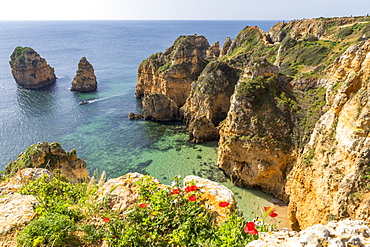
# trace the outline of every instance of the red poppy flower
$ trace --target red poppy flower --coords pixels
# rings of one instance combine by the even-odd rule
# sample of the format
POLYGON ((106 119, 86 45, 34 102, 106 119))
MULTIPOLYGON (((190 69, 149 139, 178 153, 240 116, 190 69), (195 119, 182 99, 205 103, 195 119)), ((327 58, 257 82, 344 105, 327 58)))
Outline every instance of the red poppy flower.
POLYGON ((189 186, 185 188, 186 193, 187 193, 198 190, 199 188, 195 185, 191 185, 193 186, 189 186))
POLYGON ((222 202, 220 202, 219 205, 221 207, 226 207, 230 205, 231 204, 225 201, 222 202))
POLYGON ((105 217, 103 220, 103 222, 107 223, 111 220, 107 217, 105 217))
POLYGON ((179 194, 179 189, 177 188, 175 189, 173 189, 172 194, 179 194))
POLYGON ((190 202, 191 201, 196 201, 196 195, 193 195, 188 198, 190 202))
POLYGON ((279 214, 275 213, 275 209, 272 207, 264 207, 264 209, 267 213, 268 211, 269 216, 272 217, 277 217, 278 215, 279 214))
POLYGON ((143 203, 139 204, 139 207, 144 208, 148 206, 146 203, 143 203))
POLYGON ((244 232, 247 233, 254 235, 258 234, 258 231, 256 230, 254 222, 248 222, 244 228, 244 232))

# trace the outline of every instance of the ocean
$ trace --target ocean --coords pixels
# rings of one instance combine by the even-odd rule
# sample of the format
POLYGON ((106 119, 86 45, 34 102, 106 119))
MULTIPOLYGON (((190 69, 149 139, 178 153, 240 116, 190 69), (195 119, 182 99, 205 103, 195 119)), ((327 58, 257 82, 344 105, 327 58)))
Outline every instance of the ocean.
POLYGON ((197 145, 187 142, 188 135, 184 123, 159 123, 148 121, 130 121, 127 116, 131 112, 138 113, 142 111, 140 102, 134 96, 138 67, 141 61, 147 58, 153 53, 162 52, 171 45, 178 36, 192 34, 204 35, 211 45, 218 40, 222 46, 227 36, 233 38, 246 26, 258 26, 267 32, 277 21, 31 21, 0 21, 0 171, 30 145, 43 141, 52 142, 59 142, 66 151, 76 148, 78 157, 86 161, 90 173, 106 171, 109 178, 117 177, 130 172, 138 172, 151 175, 168 185, 174 176, 198 175, 222 183, 233 190, 239 202, 239 206, 251 213, 251 203, 267 205, 273 197, 257 190, 250 190, 238 188, 224 178, 223 174, 217 167, 217 142, 209 142, 197 145), (10 56, 17 46, 28 46, 36 50, 54 69, 58 79, 55 84, 36 90, 29 90, 18 87, 12 76, 9 64, 10 56), (79 93, 69 91, 71 82, 76 72, 78 63, 81 57, 85 57, 93 65, 98 82, 97 92, 79 93), (90 104, 78 105, 81 100, 91 100, 90 104))

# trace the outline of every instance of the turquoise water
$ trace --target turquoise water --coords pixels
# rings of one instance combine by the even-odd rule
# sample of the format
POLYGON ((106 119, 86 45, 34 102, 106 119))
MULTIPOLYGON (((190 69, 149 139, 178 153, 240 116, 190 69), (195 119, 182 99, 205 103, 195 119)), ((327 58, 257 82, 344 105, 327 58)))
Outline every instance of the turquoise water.
POLYGON ((109 177, 113 178, 131 172, 138 172, 150 174, 168 184, 175 175, 196 175, 221 182, 234 190, 240 204, 250 208, 251 203, 255 201, 261 204, 267 204, 272 197, 258 191, 237 188, 227 181, 217 166, 217 142, 211 142, 198 145, 187 142, 186 127, 181 123, 169 123, 163 124, 147 121, 130 121, 127 117, 130 112, 141 112, 141 104, 134 96, 138 64, 155 52, 165 51, 179 35, 198 33, 206 37, 211 44, 217 41, 223 42, 228 36, 233 39, 246 25, 257 25, 266 31, 276 22, 272 21, 93 21, 77 22, 73 21, 61 22, 0 22, 0 170, 4 168, 9 161, 13 160, 30 145, 41 141, 60 142, 67 151, 76 148, 78 157, 87 162, 89 171, 106 171, 109 177), (56 84, 37 90, 30 90, 18 88, 11 75, 9 64, 9 57, 16 46, 31 46, 54 67, 58 78, 56 84), (98 91, 89 93, 75 93, 70 91, 71 82, 76 72, 79 59, 84 56, 93 65, 98 81, 98 91), (81 105, 77 104, 83 100, 90 100, 91 104, 81 105))

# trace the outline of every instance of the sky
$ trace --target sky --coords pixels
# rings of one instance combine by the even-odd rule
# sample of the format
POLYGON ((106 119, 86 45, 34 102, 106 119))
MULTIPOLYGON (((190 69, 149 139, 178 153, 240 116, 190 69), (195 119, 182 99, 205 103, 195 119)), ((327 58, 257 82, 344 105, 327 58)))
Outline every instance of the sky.
POLYGON ((0 20, 286 20, 323 17, 362 16, 370 13, 370 0, 0 0, 0 20))

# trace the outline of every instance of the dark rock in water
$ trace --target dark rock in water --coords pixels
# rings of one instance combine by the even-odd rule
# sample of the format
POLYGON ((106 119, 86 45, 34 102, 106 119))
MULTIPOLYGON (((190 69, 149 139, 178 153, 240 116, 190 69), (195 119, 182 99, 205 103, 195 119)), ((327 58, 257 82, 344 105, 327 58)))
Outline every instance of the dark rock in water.
POLYGON ((139 120, 144 118, 142 114, 136 114, 132 112, 131 111, 128 115, 128 118, 131 120, 139 120))
POLYGON ((137 166, 137 168, 142 169, 150 165, 151 164, 153 160, 147 160, 147 161, 139 163, 135 166, 137 166))
POLYGON ((9 63, 11 67, 13 76, 17 84, 25 88, 34 89, 42 87, 50 84, 56 82, 56 77, 54 72, 54 68, 48 65, 45 59, 40 56, 36 51, 29 47, 16 47, 11 56, 11 60, 9 63))

